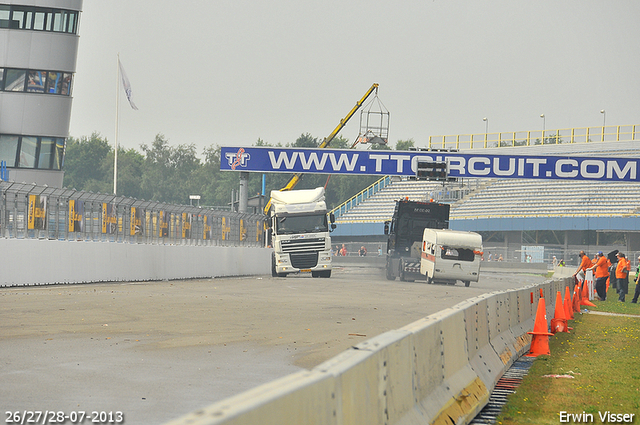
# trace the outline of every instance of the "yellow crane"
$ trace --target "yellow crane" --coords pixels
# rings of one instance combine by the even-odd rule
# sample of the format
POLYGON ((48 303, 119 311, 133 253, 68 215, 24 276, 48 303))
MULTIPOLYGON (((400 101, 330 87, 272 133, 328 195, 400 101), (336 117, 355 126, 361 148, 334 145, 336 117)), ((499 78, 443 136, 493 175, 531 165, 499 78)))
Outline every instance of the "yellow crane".
MULTIPOLYGON (((348 113, 345 117, 341 119, 338 125, 329 136, 326 137, 318 147, 323 148, 328 147, 330 143, 342 129, 346 125, 349 120, 357 111, 371 94, 378 89, 378 83, 374 83, 365 94, 348 113)), ((285 191, 293 189, 301 179, 303 173, 296 173, 284 187, 279 191, 285 191)), ((267 203, 264 209, 265 215, 268 215, 271 205, 271 198, 267 203)))

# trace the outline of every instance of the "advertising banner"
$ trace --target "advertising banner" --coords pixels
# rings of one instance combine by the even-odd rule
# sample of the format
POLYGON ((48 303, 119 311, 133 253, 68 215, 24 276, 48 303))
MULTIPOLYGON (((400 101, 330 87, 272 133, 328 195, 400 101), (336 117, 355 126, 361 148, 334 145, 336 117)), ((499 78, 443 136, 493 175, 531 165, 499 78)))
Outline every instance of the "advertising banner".
POLYGON ((82 232, 84 227, 84 201, 80 200, 69 200, 69 232, 82 232))
POLYGON ((29 195, 28 220, 28 230, 46 230, 46 220, 47 198, 46 196, 36 195, 29 195))
POLYGON ((231 220, 226 217, 222 217, 221 226, 221 230, 222 240, 230 240, 230 232, 231 228, 230 225, 230 221, 231 220))
POLYGON ((245 226, 244 219, 240 219, 240 241, 243 241, 247 239, 247 229, 245 226))
POLYGON ((112 235, 116 233, 117 225, 116 206, 112 203, 102 203, 102 234, 107 234, 112 235))
POLYGON ((158 224, 159 232, 158 236, 161 237, 169 237, 170 215, 166 211, 162 210, 158 212, 158 218, 159 226, 158 224))
POLYGON ((212 230, 210 217, 204 214, 203 219, 203 240, 210 240, 211 238, 211 230, 212 230))
POLYGON ((189 213, 182 213, 182 238, 185 239, 190 239, 191 237, 191 225, 192 215, 189 213))
POLYGON ((142 219, 144 210, 136 207, 131 207, 130 216, 130 236, 143 235, 144 228, 142 219))
POLYGON ((638 171, 640 160, 631 158, 544 156, 515 154, 511 155, 471 154, 463 154, 454 152, 353 150, 258 147, 222 147, 220 170, 227 171, 304 173, 386 175, 411 176, 416 174, 418 161, 447 162, 449 169, 449 177, 555 179, 606 181, 638 181, 638 171))

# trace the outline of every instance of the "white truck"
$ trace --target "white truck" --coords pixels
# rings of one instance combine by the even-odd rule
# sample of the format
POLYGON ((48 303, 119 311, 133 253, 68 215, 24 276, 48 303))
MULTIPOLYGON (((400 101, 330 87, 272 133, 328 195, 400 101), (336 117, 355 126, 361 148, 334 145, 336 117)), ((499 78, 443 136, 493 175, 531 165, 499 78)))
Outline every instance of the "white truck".
POLYGON ((420 266, 420 273, 426 277, 427 283, 439 282, 450 284, 455 284, 457 280, 462 280, 467 288, 472 281, 477 282, 479 278, 482 253, 482 237, 479 233, 449 230, 438 230, 426 228, 423 233, 420 266))
POLYGON ((329 232, 336 227, 333 213, 328 218, 325 197, 325 191, 323 187, 314 189, 283 191, 271 190, 270 225, 268 231, 267 243, 275 249, 272 258, 272 277, 284 277, 289 273, 310 272, 313 277, 330 277, 332 268, 331 261, 331 240, 329 232))

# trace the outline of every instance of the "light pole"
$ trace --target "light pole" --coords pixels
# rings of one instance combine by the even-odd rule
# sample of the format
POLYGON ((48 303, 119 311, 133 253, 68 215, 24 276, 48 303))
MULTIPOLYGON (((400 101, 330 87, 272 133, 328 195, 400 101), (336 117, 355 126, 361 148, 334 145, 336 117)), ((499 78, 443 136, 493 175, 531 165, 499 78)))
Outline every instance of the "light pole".
POLYGON ((546 119, 544 114, 541 114, 540 116, 543 120, 542 138, 542 144, 545 144, 545 135, 546 119))
POLYGON ((485 123, 485 136, 484 145, 485 149, 487 147, 488 135, 488 118, 486 117, 484 117, 483 120, 485 123))
POLYGON ((599 113, 603 114, 603 118, 602 133, 602 142, 604 142, 605 137, 605 133, 606 115, 606 111, 603 109, 599 111, 601 112, 599 113))

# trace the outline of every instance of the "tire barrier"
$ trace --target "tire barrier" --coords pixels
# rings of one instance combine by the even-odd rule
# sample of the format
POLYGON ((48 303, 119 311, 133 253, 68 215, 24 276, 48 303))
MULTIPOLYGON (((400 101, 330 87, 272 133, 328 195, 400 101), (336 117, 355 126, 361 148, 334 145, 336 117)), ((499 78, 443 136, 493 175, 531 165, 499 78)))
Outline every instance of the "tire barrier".
POLYGON ((537 304, 542 292, 547 297, 566 287, 573 290, 573 278, 564 278, 515 290, 491 293, 471 299, 398 329, 387 332, 363 342, 308 371, 298 372, 221 401, 168 423, 167 425, 236 425, 361 424, 366 425, 451 424, 468 424, 487 403, 491 392, 502 375, 519 357, 527 352, 532 338, 526 333, 533 329, 537 304))

